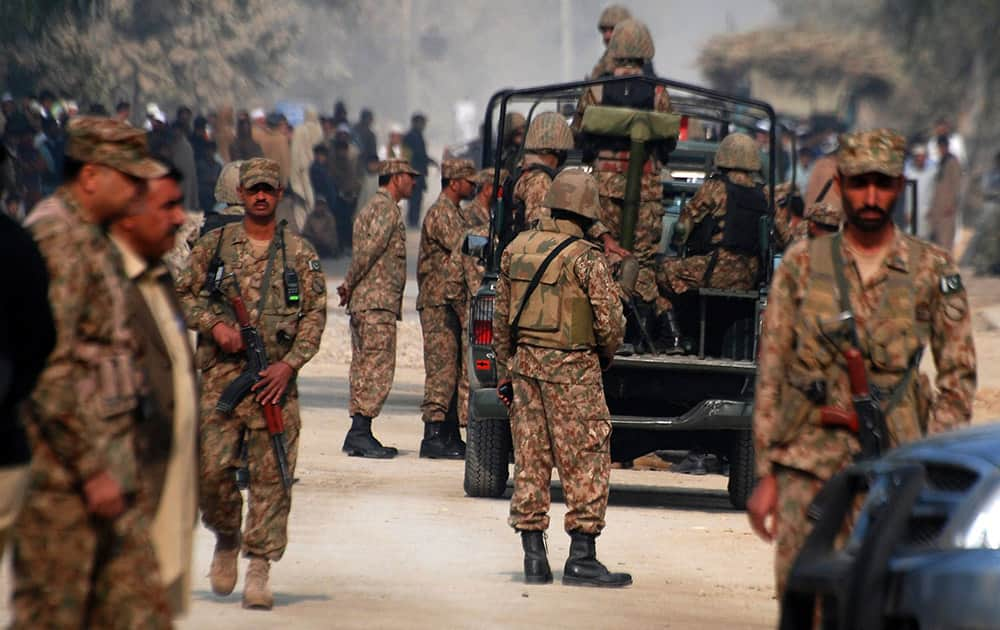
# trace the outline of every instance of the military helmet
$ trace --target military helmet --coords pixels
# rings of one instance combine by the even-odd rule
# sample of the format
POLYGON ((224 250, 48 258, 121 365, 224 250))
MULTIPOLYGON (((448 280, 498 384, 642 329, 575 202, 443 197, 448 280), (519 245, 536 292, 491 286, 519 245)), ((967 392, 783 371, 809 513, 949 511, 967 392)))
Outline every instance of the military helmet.
POLYGON ((598 186, 593 176, 581 169, 565 169, 555 177, 542 203, 546 207, 568 211, 589 219, 595 220, 599 219, 600 205, 598 186))
POLYGON ((506 133, 512 133, 519 130, 523 131, 526 126, 526 120, 523 114, 519 112, 508 112, 505 117, 504 127, 506 133))
POLYGON ((228 163, 224 165, 217 180, 214 193, 215 199, 217 203, 224 203, 228 205, 240 205, 242 202, 237 193, 237 188, 240 182, 240 169, 243 161, 237 160, 228 163))
POLYGON ((574 148, 574 139, 571 129, 562 115, 556 112, 544 112, 533 118, 531 122, 525 139, 524 148, 528 150, 568 150, 574 148))
POLYGON ((753 172, 761 170, 761 158, 756 143, 749 135, 737 132, 727 135, 719 145, 713 162, 717 168, 733 169, 753 172))
POLYGON ((627 8, 621 5, 610 5, 601 12, 598 24, 598 29, 614 28, 618 23, 631 18, 631 13, 627 8))
POLYGON ((613 60, 634 59, 652 60, 655 53, 655 47, 650 32, 643 22, 631 18, 618 23, 615 27, 607 48, 608 53, 613 60))

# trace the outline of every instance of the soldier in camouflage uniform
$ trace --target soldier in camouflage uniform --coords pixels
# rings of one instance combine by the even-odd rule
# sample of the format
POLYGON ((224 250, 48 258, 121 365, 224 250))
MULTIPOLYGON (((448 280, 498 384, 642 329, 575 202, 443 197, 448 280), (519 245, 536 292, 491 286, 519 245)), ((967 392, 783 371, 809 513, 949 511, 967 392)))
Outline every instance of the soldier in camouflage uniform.
POLYGON ((805 227, 798 227, 802 224, 804 209, 804 202, 797 186, 793 187, 792 182, 784 182, 775 186, 775 211, 773 224, 775 239, 775 246, 781 251, 785 250, 797 235, 805 231, 805 227))
POLYGON ((631 575, 611 572, 596 559, 595 540, 604 527, 610 469, 610 419, 601 384, 601 365, 608 365, 623 338, 624 320, 618 289, 598 248, 583 239, 587 227, 597 218, 600 208, 596 181, 588 174, 575 169, 558 174, 544 200, 552 215, 539 220, 534 229, 523 232, 503 251, 496 291, 494 338, 499 380, 498 394, 510 408, 515 457, 514 489, 508 523, 522 535, 525 575, 527 583, 546 583, 552 580, 543 539, 549 520, 551 471, 555 465, 562 480, 567 504, 565 527, 572 540, 563 578, 564 584, 617 587, 631 585, 631 575), (527 288, 539 273, 544 280, 528 295, 527 288), (563 247, 543 270, 543 261, 558 247, 563 247))
POLYGON ((201 231, 202 236, 208 232, 229 223, 242 220, 244 209, 237 191, 239 184, 239 172, 242 161, 234 161, 224 165, 216 182, 214 194, 216 205, 211 211, 206 211, 205 218, 201 231))
POLYGON ((384 446, 371 434, 371 419, 379 414, 391 388, 394 375, 396 352, 396 321, 401 319, 402 298, 406 280, 406 230, 398 204, 400 200, 410 198, 418 173, 406 160, 393 158, 378 163, 379 188, 375 195, 357 215, 353 228, 353 253, 350 267, 343 283, 338 289, 341 306, 346 306, 350 315, 352 352, 350 375, 350 395, 349 412, 353 420, 342 449, 350 455, 381 459, 394 458, 398 453, 397 448, 384 446))
POLYGON ((614 29, 619 23, 632 17, 628 9, 620 5, 609 5, 602 12, 599 18, 598 28, 605 46, 605 52, 592 70, 588 78, 594 79, 614 75, 615 63, 608 50, 614 29))
MULTIPOLYGON (((674 229, 674 245, 684 256, 664 259, 657 268, 656 279, 662 295, 669 299, 695 288, 703 287, 717 289, 746 290, 754 288, 760 264, 759 221, 769 211, 765 190, 754 178, 761 166, 759 154, 753 139, 743 133, 732 133, 721 141, 715 157, 715 166, 719 172, 709 177, 683 208, 674 229)), ((683 351, 683 338, 671 309, 662 320, 667 351, 678 352, 683 351)))
POLYGON ((847 221, 843 232, 796 243, 786 253, 774 276, 763 324, 753 420, 757 471, 760 481, 747 506, 752 527, 763 539, 776 542, 776 579, 779 598, 784 592, 789 569, 811 528, 806 510, 825 481, 851 463, 860 448, 857 436, 842 428, 820 424, 820 406, 832 406, 849 413, 853 403, 842 353, 854 345, 852 330, 854 326, 870 382, 885 409, 890 447, 913 441, 928 433, 939 433, 969 423, 976 382, 976 365, 968 300, 954 261, 946 251, 895 228, 890 212, 903 187, 903 137, 885 129, 842 135, 837 157, 838 182, 847 221), (926 376, 917 374, 921 353, 930 344, 937 370, 935 395, 926 376), (842 282, 848 287, 847 309, 837 288, 842 282), (839 316, 846 309, 854 312, 853 322, 839 316))
MULTIPOLYGON (((664 212, 662 200, 661 163, 655 152, 644 164, 632 254, 640 267, 634 290, 640 301, 639 310, 643 313, 652 312, 660 319, 669 317, 669 303, 659 295, 656 283, 655 258, 660 249, 664 212)), ((600 191, 602 209, 600 219, 616 242, 622 240, 621 225, 629 162, 628 144, 621 146, 621 140, 613 139, 608 142, 599 142, 593 166, 600 191)), ((607 50, 614 66, 613 77, 644 75, 643 65, 653 59, 655 49, 649 30, 642 22, 632 19, 624 19, 615 26, 607 50)), ((612 105, 626 106, 618 102, 610 86, 600 85, 589 88, 580 99, 573 122, 573 130, 581 131, 584 112, 591 105, 612 105)), ((647 98, 627 103, 627 108, 665 112, 671 111, 669 94, 664 86, 655 86, 647 98)))
POLYGON ((280 560, 287 545, 287 522, 291 504, 290 492, 283 487, 261 403, 281 404, 290 475, 294 475, 301 423, 295 375, 318 350, 326 319, 326 281, 316 252, 308 242, 276 220, 276 209, 282 194, 279 164, 264 158, 251 158, 241 164, 239 193, 246 211, 243 221, 226 225, 203 236, 191 251, 190 264, 176 283, 188 325, 200 334, 196 359, 202 374, 200 445, 200 506, 203 522, 217 537, 210 573, 212 590, 221 596, 231 593, 237 580, 237 557, 240 547, 249 559, 243 595, 243 607, 270 609, 274 601, 268 585, 269 562, 280 560), (269 366, 251 392, 229 415, 216 410, 222 391, 247 368, 244 343, 228 300, 238 290, 247 306, 251 322, 257 329, 265 345, 269 366), (239 454, 245 443, 249 465, 248 513, 241 536, 243 502, 233 473, 241 464, 239 454), (211 286, 221 263, 223 275, 218 290, 211 286), (291 273, 298 277, 297 292, 293 282, 285 282, 291 273))
POLYGON ((448 301, 446 286, 449 281, 449 260, 453 251, 460 248, 465 232, 473 225, 468 212, 460 203, 474 194, 475 167, 469 159, 444 160, 441 165, 441 194, 428 210, 422 224, 417 270, 417 278, 419 291, 416 304, 422 329, 425 372, 424 398, 421 408, 424 425, 424 436, 420 446, 420 457, 454 459, 464 458, 465 448, 459 428, 457 390, 465 366, 461 358, 461 334, 460 321, 455 309, 448 301))
POLYGON ((27 223, 46 262, 50 279, 49 296, 58 335, 56 345, 23 414, 33 451, 31 488, 14 528, 13 628, 170 628, 170 616, 149 532, 150 520, 140 507, 141 465, 136 459, 135 443, 146 385, 138 363, 139 347, 130 324, 126 299, 127 281, 121 259, 102 226, 132 211, 146 180, 163 176, 168 169, 148 157, 145 133, 108 118, 78 117, 69 123, 64 185, 34 208, 27 223))

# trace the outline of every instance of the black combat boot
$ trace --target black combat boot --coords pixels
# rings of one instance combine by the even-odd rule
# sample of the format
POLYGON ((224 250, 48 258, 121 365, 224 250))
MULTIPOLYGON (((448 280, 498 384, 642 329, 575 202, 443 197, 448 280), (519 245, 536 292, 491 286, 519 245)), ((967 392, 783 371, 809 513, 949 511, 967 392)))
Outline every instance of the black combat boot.
POLYGON ((462 459, 464 454, 449 438, 446 420, 439 422, 424 422, 424 437, 420 445, 419 456, 423 458, 440 459, 462 459))
POLYGON ((547 584, 553 582, 553 577, 547 557, 543 531, 521 531, 522 545, 524 552, 524 564, 525 582, 529 584, 547 584))
POLYGON ((596 558, 596 534, 587 534, 576 530, 570 532, 571 544, 568 558, 564 567, 563 584, 600 587, 624 587, 632 584, 632 576, 627 573, 612 573, 600 562, 596 558))
POLYGON ((465 459, 466 445, 462 438, 461 430, 457 418, 450 418, 445 420, 443 430, 450 444, 461 454, 461 458, 465 459))
POLYGON ((371 431, 372 418, 358 414, 352 417, 352 425, 347 434, 342 449, 347 455, 381 459, 392 459, 399 453, 395 447, 385 447, 374 437, 371 431))
POLYGON ((689 340, 685 339, 682 334, 674 312, 672 309, 658 315, 657 319, 658 335, 657 346, 660 351, 669 355, 685 354, 689 351, 690 345, 689 340))

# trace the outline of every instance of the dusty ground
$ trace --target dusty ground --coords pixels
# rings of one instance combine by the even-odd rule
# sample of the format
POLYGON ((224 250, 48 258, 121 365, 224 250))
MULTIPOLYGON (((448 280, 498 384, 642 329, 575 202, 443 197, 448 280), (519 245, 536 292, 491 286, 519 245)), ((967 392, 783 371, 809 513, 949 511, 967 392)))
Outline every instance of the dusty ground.
MULTIPOLYGON (((347 425, 347 373, 350 351, 347 322, 342 310, 332 305, 321 354, 303 370, 300 380, 304 426, 290 530, 290 544, 284 559, 271 569, 277 605, 271 613, 243 611, 238 604, 243 575, 235 593, 226 599, 212 596, 206 576, 212 550, 213 536, 199 527, 195 557, 196 573, 191 613, 179 624, 181 628, 554 628, 773 628, 778 608, 772 596, 772 550, 750 532, 745 515, 729 508, 723 476, 693 477, 648 470, 613 470, 607 531, 599 540, 599 556, 611 567, 631 571, 636 583, 629 589, 611 591, 565 587, 558 583, 569 542, 562 530, 563 505, 554 505, 549 550, 557 582, 551 586, 526 586, 521 581, 520 541, 506 525, 507 501, 465 498, 462 488, 462 462, 423 461, 416 456, 422 429, 418 416, 423 380, 419 327, 413 305, 415 285, 407 286, 406 312, 401 326, 396 381, 383 416, 376 421, 376 434, 402 450, 399 458, 388 462, 349 458, 339 451, 347 425)), ((1000 415, 1000 281, 966 278, 972 295, 981 374, 976 413, 977 422, 1000 415)), ((341 281, 344 261, 326 261, 331 288, 341 281)), ((411 274, 417 235, 410 233, 411 274)), ((636 463, 662 468, 654 456, 636 463)), ((10 588, 5 572, 0 589, 10 588)))

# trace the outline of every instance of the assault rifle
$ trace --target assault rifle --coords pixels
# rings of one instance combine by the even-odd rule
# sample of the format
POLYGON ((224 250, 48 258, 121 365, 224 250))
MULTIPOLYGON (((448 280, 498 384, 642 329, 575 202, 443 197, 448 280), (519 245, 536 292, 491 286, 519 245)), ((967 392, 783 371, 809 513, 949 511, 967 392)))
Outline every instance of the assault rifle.
MULTIPOLYGON (((261 380, 260 373, 267 369, 269 364, 264 344, 259 332, 250 322, 248 311, 242 297, 238 280, 234 275, 230 274, 235 286, 235 293, 228 297, 240 329, 247 357, 247 368, 225 388, 216 406, 216 410, 224 414, 230 414, 235 408, 251 391, 253 386, 261 380)), ((286 493, 290 491, 293 481, 288 467, 287 452, 281 408, 278 403, 262 403, 264 414, 281 478, 286 493)))
POLYGON ((828 426, 840 426, 856 434, 862 447, 862 459, 876 459, 887 449, 888 430, 884 413, 877 400, 872 396, 865 369, 863 357, 857 348, 851 347, 843 352, 847 366, 851 392, 853 410, 848 412, 836 407, 826 406, 821 409, 821 424, 828 426))

